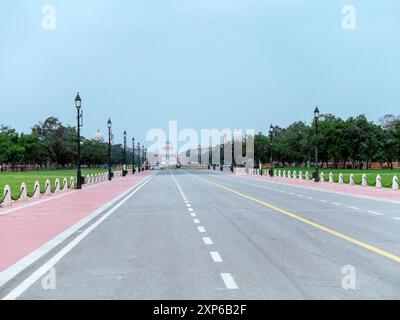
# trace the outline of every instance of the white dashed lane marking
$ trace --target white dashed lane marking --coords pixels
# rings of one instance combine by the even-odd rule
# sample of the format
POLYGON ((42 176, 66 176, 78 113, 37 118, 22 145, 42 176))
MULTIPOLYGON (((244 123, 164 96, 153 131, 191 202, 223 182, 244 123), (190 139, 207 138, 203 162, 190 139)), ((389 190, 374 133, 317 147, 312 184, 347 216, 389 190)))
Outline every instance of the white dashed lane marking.
POLYGON ((208 237, 203 237, 203 241, 205 245, 213 245, 213 241, 208 237))
POLYGON ((233 290, 238 289, 238 287, 231 274, 229 273, 221 273, 221 276, 224 282, 227 289, 233 290))
POLYGON ((198 219, 193 219, 193 222, 196 224, 200 224, 200 220, 198 219))
POLYGON ((201 233, 206 233, 206 229, 202 226, 198 226, 200 227, 197 227, 198 231, 201 233))
POLYGON ((380 215, 380 216, 383 214, 375 211, 368 211, 368 213, 375 215, 380 215))
POLYGON ((219 253, 217 252, 210 252, 210 254, 214 262, 219 263, 223 262, 222 261, 222 259, 219 253))

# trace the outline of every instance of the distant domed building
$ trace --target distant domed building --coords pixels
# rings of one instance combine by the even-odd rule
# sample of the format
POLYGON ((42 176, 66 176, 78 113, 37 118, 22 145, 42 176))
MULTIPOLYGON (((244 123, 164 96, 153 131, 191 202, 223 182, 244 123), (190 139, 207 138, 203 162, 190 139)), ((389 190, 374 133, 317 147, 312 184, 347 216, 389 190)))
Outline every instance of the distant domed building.
POLYGON ((93 141, 102 142, 104 142, 104 138, 102 133, 101 133, 99 129, 94 136, 92 138, 93 141))

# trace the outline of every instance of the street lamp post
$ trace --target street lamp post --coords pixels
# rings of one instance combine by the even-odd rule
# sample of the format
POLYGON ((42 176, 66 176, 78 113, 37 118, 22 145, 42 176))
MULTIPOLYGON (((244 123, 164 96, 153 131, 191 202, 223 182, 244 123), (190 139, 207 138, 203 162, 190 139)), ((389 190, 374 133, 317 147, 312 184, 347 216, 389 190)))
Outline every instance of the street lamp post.
POLYGON ((127 140, 127 133, 125 129, 123 134, 124 142, 124 146, 123 163, 123 176, 127 175, 126 174, 126 164, 127 164, 126 160, 126 156, 127 140))
POLYGON ((235 146, 234 135, 232 135, 232 157, 231 168, 231 172, 234 172, 235 162, 235 155, 234 157, 235 150, 235 146))
POLYGON ((132 141, 132 173, 134 176, 135 172, 135 139, 133 136, 132 141))
POLYGON ((269 130, 270 146, 270 164, 271 166, 269 174, 272 177, 274 175, 273 170, 274 167, 273 162, 273 138, 274 128, 272 124, 271 125, 269 130))
POLYGON ((111 131, 112 127, 112 123, 110 118, 107 123, 108 131, 108 180, 111 181, 112 179, 111 161, 111 145, 112 133, 111 131))
POLYGON ((201 156, 201 145, 199 145, 198 148, 198 162, 200 166, 202 162, 200 161, 202 161, 201 156))
POLYGON ((145 165, 145 170, 147 171, 148 170, 147 155, 147 148, 145 148, 144 151, 144 155, 145 163, 144 161, 145 165))
POLYGON ((314 115, 315 131, 315 165, 314 180, 315 182, 319 182, 318 167, 318 129, 319 111, 318 106, 317 106, 314 111, 314 115))
POLYGON ((138 141, 138 148, 137 146, 138 152, 138 171, 140 174, 141 170, 141 159, 140 155, 141 147, 140 149, 140 144, 138 141))
POLYGON ((83 113, 82 115, 81 106, 81 99, 78 92, 76 97, 75 100, 75 105, 77 112, 77 189, 81 189, 82 187, 82 179, 81 168, 80 149, 80 139, 81 141, 80 134, 80 129, 82 125, 83 113))
POLYGON ((224 135, 223 140, 221 146, 221 148, 220 153, 221 151, 220 158, 220 171, 223 171, 224 164, 225 146, 225 137, 224 135))
POLYGON ((212 148, 210 145, 209 150, 209 156, 208 167, 209 171, 211 169, 212 161, 212 148))

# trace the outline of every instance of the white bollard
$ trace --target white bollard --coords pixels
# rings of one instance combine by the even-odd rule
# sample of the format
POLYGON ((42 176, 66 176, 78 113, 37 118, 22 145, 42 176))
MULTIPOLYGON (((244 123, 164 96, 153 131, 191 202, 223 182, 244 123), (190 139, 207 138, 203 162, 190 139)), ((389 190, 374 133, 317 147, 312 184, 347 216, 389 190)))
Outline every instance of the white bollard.
POLYGON ((382 188, 382 181, 380 176, 379 173, 376 177, 376 188, 382 188))
POLYGON ((288 178, 291 178, 291 172, 292 171, 288 170, 287 175, 288 178))
POLYGON ((306 176, 306 180, 310 180, 310 176, 308 171, 306 171, 306 175, 304 176, 306 176))
POLYGON ((367 179, 367 175, 365 174, 366 173, 362 174, 362 185, 363 187, 367 187, 368 185, 367 179))
POLYGON ((399 185, 397 176, 395 176, 397 175, 393 176, 392 183, 392 190, 394 191, 398 191, 399 189, 399 185))
POLYGON ((26 183, 22 182, 20 189, 20 196, 18 200, 19 201, 23 202, 27 202, 28 201, 27 188, 26 183))
POLYGON ((339 184, 343 184, 344 183, 343 179, 343 175, 341 172, 339 175, 338 182, 339 184))
POLYGON ((274 172, 274 176, 277 176, 277 170, 275 168, 274 172))
POLYGON ((354 174, 350 174, 349 180, 349 184, 352 186, 356 185, 355 184, 355 181, 354 174))
POLYGON ((67 191, 68 189, 68 182, 66 177, 64 177, 63 180, 63 186, 62 191, 67 191))
POLYGON ((51 195, 51 184, 49 179, 47 179, 45 183, 45 190, 44 195, 51 195))
POLYGON ((75 189, 75 181, 74 177, 71 176, 70 178, 70 182, 69 189, 75 189))
POLYGON ((59 178, 56 178, 55 183, 55 188, 54 193, 58 193, 60 190, 60 183, 59 178))
POLYGON ((279 170, 278 173, 278 177, 281 177, 282 173, 281 175, 281 170, 279 170))
POLYGON ((40 183, 37 181, 35 181, 34 186, 32 197, 33 198, 37 199, 40 198, 41 194, 40 189, 40 183))
POLYGON ((324 183, 325 181, 324 177, 324 173, 322 171, 320 174, 320 183, 324 183))
POLYGON ((284 177, 286 177, 286 170, 283 170, 282 175, 284 177))
POLYGON ((299 173, 299 179, 302 180, 303 179, 303 175, 301 170, 299 173))
POLYGON ((297 170, 294 170, 292 176, 295 180, 297 178, 296 171, 297 170))
POLYGON ((334 183, 333 177, 333 173, 331 171, 329 174, 329 183, 334 183))
POLYGON ((4 198, 2 204, 0 204, 4 207, 9 207, 13 204, 12 203, 11 189, 9 185, 6 185, 4 188, 4 192, 3 194, 4 198))

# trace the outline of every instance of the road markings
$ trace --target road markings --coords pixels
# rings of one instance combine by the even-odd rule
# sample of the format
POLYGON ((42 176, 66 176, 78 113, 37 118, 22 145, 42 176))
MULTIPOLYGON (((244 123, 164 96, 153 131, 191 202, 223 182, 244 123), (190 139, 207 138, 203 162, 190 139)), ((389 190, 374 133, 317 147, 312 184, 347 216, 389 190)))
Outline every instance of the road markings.
POLYGON ((192 208, 188 208, 189 213, 190 212, 193 212, 195 210, 192 208))
POLYGON ((196 217, 196 213, 192 212, 191 215, 192 217, 196 217))
POLYGON ((205 245, 213 245, 213 240, 212 242, 211 238, 207 237, 203 237, 203 241, 205 245))
POLYGON ((341 203, 333 202, 332 203, 332 204, 338 206, 342 206, 342 204, 341 203))
POLYGON ((190 204, 186 204, 186 205, 189 209, 191 206, 190 204))
POLYGON ((206 233, 206 231, 204 227, 203 226, 200 226, 198 227, 197 228, 200 233, 206 233))
POLYGON ((393 217, 393 219, 400 220, 400 217, 393 217))
POLYGON ((98 226, 110 216, 114 212, 120 207, 143 187, 153 178, 155 173, 148 178, 141 182, 137 185, 123 194, 121 198, 117 198, 118 200, 123 199, 106 213, 88 227, 79 235, 75 238, 44 264, 34 272, 27 278, 18 286, 5 296, 2 300, 15 300, 41 278, 55 265, 77 245, 98 226), (123 198, 126 194, 127 196, 123 198))
POLYGON ((227 289, 234 290, 238 289, 238 287, 235 281, 230 273, 221 273, 221 276, 224 282, 227 289))
POLYGON ((318 201, 323 203, 327 203, 327 201, 322 199, 318 200, 318 201))
POLYGON ((312 197, 307 197, 308 200, 314 200, 314 198, 312 197))
POLYGON ((200 224, 200 220, 198 219, 193 219, 193 222, 196 224, 200 224))
POLYGON ((214 262, 219 263, 223 262, 222 261, 222 259, 219 253, 217 252, 210 252, 210 254, 214 262))
POLYGON ((385 257, 394 261, 400 263, 400 256, 398 256, 389 252, 351 237, 332 229, 302 217, 296 214, 290 212, 284 209, 278 207, 265 201, 255 198, 232 189, 220 184, 214 182, 191 174, 194 177, 207 183, 215 186, 232 193, 238 196, 249 200, 271 209, 282 214, 290 217, 303 223, 325 232, 334 236, 363 248, 367 250, 375 253, 385 257))
POLYGON ((383 214, 375 211, 368 211, 368 213, 375 215, 380 215, 380 216, 383 214))
POLYGON ((355 210, 360 210, 360 208, 352 206, 348 206, 348 208, 355 210))

